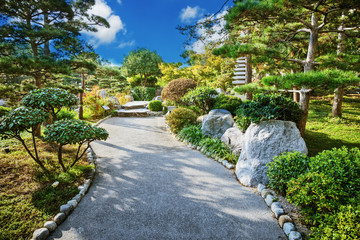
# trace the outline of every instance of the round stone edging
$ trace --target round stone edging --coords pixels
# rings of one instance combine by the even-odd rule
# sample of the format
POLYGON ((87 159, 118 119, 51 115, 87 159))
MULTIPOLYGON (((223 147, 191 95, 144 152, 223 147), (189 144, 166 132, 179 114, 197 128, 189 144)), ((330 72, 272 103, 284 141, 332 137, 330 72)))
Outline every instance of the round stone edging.
MULTIPOLYGON (((87 151, 87 155, 90 165, 94 167, 89 174, 87 178, 84 182, 84 184, 78 187, 79 193, 65 204, 60 206, 60 210, 58 214, 56 214, 52 221, 47 221, 42 228, 36 229, 33 233, 32 240, 45 240, 49 236, 51 232, 55 231, 58 226, 68 217, 77 206, 81 200, 87 192, 92 182, 95 175, 96 169, 96 156, 90 145, 87 151)), ((91 126, 98 126, 104 121, 112 117, 113 116, 108 116, 100 120, 91 126)))

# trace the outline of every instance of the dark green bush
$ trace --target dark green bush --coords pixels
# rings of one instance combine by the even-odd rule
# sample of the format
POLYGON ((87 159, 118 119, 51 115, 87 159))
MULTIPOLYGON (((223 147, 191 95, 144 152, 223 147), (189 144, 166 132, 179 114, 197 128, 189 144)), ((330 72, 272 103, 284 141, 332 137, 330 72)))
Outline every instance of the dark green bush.
POLYGON ((177 133, 182 129, 187 126, 192 125, 196 122, 197 116, 192 110, 185 108, 175 108, 170 114, 166 116, 166 120, 172 132, 177 133))
POLYGON ((148 108, 152 111, 161 111, 163 110, 162 103, 162 102, 158 100, 153 100, 155 101, 151 101, 148 106, 148 108))
POLYGON ((218 95, 217 91, 213 88, 204 86, 206 87, 198 87, 186 93, 184 97, 182 98, 183 102, 184 102, 189 105, 194 105, 200 108, 203 112, 207 113, 213 106, 218 95))
POLYGON ((252 101, 247 101, 243 102, 237 110, 236 115, 240 118, 246 118, 254 123, 259 123, 260 121, 273 119, 277 120, 281 120, 297 122, 301 119, 302 112, 298 104, 290 99, 278 94, 272 94, 268 95, 260 94, 256 94, 252 101))
POLYGON ((236 116, 236 112, 237 108, 239 108, 242 103, 242 101, 240 98, 233 96, 226 95, 224 94, 220 94, 215 100, 215 102, 212 108, 213 109, 225 109, 232 113, 232 115, 236 116))
POLYGON ((133 89, 133 96, 135 101, 151 101, 155 96, 156 88, 152 87, 146 87, 138 86, 134 88, 133 89))
POLYGON ((163 100, 172 101, 179 103, 181 102, 181 98, 190 90, 195 88, 197 83, 193 80, 189 79, 175 79, 168 83, 164 88, 162 92, 161 96, 163 100))
POLYGON ((11 108, 7 107, 0 106, 0 117, 4 116, 5 115, 11 111, 11 108))
POLYGON ((329 214, 325 216, 325 220, 317 227, 312 228, 312 232, 311 239, 345 239, 349 240, 360 239, 360 205, 358 204, 353 206, 351 205, 341 206, 337 213, 329 214))
POLYGON ((289 152, 279 155, 281 156, 274 157, 273 161, 268 164, 267 175, 269 179, 269 185, 272 189, 277 191, 284 195, 286 194, 287 186, 288 182, 292 179, 296 179, 299 176, 307 172, 309 168, 309 158, 304 154, 297 152, 289 152))
POLYGON ((326 214, 330 214, 339 210, 342 205, 347 205, 360 200, 360 152, 358 148, 348 149, 344 147, 342 148, 323 151, 314 157, 310 158, 309 168, 309 172, 300 176, 296 179, 289 181, 287 195, 289 200, 300 206, 302 210, 306 215, 308 220, 314 225, 318 225, 323 219, 326 214))

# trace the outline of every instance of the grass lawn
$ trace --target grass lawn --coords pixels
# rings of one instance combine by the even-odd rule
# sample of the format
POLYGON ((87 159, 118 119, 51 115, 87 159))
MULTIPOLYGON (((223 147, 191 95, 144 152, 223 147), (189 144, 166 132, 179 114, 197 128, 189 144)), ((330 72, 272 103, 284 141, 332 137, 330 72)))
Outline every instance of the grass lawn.
MULTIPOLYGON (((50 174, 45 174, 28 155, 23 147, 17 141, 11 140, 0 140, 0 226, 0 240, 9 239, 30 239, 34 230, 43 226, 46 220, 51 220, 54 215, 58 213, 60 205, 65 203, 78 193, 77 187, 82 184, 87 174, 91 170, 91 166, 87 163, 86 159, 82 160, 72 169, 64 174, 57 163, 57 147, 38 140, 39 157, 45 162, 45 166, 50 170, 50 174), (61 182, 55 189, 50 185, 55 181, 61 182), (10 153, 4 153, 3 147, 10 147, 10 153)), ((63 153, 65 159, 71 159, 75 156, 76 147, 65 147, 63 153)), ((31 141, 30 136, 25 136, 27 142, 31 141)))
POLYGON ((332 96, 329 96, 321 98, 312 99, 310 103, 309 115, 306 127, 305 140, 309 151, 309 155, 313 156, 321 151, 334 148, 334 147, 339 148, 344 145, 350 148, 355 147, 360 148, 360 95, 352 95, 344 97, 342 118, 331 118, 332 100, 332 96))

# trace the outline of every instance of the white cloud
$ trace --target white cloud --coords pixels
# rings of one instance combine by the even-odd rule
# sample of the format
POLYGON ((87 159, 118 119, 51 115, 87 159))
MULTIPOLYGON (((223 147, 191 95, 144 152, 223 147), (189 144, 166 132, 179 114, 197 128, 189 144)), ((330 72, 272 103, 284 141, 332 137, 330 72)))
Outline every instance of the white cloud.
POLYGON ((124 42, 119 44, 118 47, 119 48, 131 47, 135 45, 135 40, 131 40, 133 41, 124 42))
POLYGON ((120 4, 122 4, 122 0, 117 0, 118 4, 122 5, 120 4))
MULTIPOLYGON (((210 45, 219 44, 226 36, 226 35, 223 31, 225 27, 226 23, 226 22, 223 17, 226 13, 227 15, 227 10, 224 10, 224 11, 218 14, 214 17, 210 17, 211 20, 212 19, 220 19, 217 24, 211 27, 210 31, 207 31, 209 30, 202 28, 197 29, 197 33, 200 37, 200 39, 195 42, 191 45, 191 50, 192 50, 198 53, 204 53, 205 51, 205 46, 210 45)), ((198 21, 198 23, 200 23, 209 20, 209 18, 203 18, 198 21)))
POLYGON ((197 6, 195 7, 186 6, 188 7, 182 9, 180 12, 180 18, 183 23, 189 23, 193 20, 194 20, 199 17, 200 17, 204 14, 205 10, 197 6))
POLYGON ((113 13, 112 9, 108 6, 105 0, 96 0, 94 5, 92 9, 90 9, 88 13, 100 16, 106 19, 110 25, 110 28, 108 28, 100 26, 96 26, 97 32, 86 32, 84 33, 91 37, 90 42, 95 45, 95 48, 102 44, 107 44, 113 42, 116 38, 116 34, 121 31, 126 32, 125 27, 121 19, 118 15, 113 14, 113 13))

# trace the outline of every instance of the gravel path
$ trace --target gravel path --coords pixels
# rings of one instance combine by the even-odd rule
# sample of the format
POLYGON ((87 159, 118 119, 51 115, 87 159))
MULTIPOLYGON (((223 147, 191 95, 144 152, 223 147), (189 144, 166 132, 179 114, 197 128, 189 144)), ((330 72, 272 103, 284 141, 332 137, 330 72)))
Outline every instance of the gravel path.
POLYGON ((110 137, 106 142, 95 142, 92 146, 97 156, 97 174, 91 188, 79 205, 67 219, 48 239, 81 239, 85 240, 148 239, 250 239, 256 240, 267 239, 287 239, 261 197, 255 194, 253 189, 247 188, 240 185, 235 178, 233 173, 218 163, 206 157, 199 152, 188 148, 182 143, 174 139, 166 130, 162 116, 149 118, 110 118, 100 125, 108 130, 110 137))

